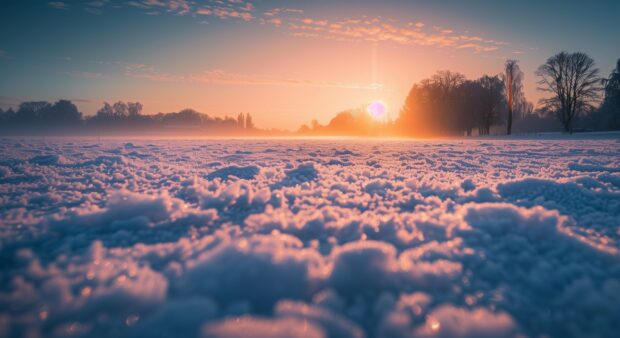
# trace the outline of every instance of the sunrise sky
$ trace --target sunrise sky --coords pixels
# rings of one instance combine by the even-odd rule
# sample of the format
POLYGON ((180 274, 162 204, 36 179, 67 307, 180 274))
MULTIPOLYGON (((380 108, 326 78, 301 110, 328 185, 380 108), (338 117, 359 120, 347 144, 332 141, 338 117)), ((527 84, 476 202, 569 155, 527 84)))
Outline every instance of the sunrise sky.
POLYGON ((94 114, 104 101, 141 101, 147 113, 168 112, 188 108, 219 116, 250 112, 259 127, 295 129, 315 118, 324 124, 339 111, 359 107, 377 99, 386 103, 390 117, 395 118, 412 84, 442 69, 458 71, 470 78, 499 73, 506 58, 518 58, 525 73, 526 96, 532 101, 537 101, 534 71, 549 56, 561 50, 586 52, 595 59, 603 75, 609 74, 620 55, 620 25, 614 24, 620 11, 620 1, 417 1, 251 1, 237 0, 203 1, 164 0, 106 1, 0 1, 0 105, 5 108, 26 100, 54 100, 65 98, 73 100, 85 114, 94 114))

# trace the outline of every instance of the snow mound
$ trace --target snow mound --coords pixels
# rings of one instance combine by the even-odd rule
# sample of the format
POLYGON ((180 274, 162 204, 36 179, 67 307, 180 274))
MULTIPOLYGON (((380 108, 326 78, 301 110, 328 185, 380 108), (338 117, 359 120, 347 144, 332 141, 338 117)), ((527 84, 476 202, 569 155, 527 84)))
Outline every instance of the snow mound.
POLYGON ((297 168, 290 170, 286 171, 285 179, 280 183, 285 186, 290 186, 312 181, 318 177, 318 171, 313 163, 306 163, 300 164, 297 168))

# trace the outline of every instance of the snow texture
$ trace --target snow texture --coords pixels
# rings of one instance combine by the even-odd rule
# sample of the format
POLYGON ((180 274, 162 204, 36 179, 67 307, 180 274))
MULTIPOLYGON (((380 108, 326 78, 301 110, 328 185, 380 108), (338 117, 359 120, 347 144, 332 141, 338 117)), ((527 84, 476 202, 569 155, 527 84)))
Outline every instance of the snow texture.
POLYGON ((54 139, 50 140, 2 139, 0 146, 0 337, 558 337, 615 337, 620 330, 620 147, 617 133, 595 137, 496 140, 410 141, 295 140, 131 140, 54 139))

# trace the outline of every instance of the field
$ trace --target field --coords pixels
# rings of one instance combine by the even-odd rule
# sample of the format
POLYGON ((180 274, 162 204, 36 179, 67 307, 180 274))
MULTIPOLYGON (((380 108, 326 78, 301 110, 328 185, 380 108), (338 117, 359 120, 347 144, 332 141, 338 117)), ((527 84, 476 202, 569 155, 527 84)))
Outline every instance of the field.
POLYGON ((216 337, 612 337, 620 331, 620 134, 593 137, 411 141, 389 140, 190 140, 0 139, 0 336, 216 337))

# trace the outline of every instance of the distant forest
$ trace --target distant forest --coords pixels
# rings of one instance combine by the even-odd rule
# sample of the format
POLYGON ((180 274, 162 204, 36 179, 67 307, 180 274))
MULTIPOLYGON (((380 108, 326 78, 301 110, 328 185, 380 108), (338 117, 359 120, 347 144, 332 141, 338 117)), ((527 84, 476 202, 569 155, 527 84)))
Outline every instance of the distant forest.
POLYGON ((160 113, 153 115, 142 114, 142 104, 138 102, 124 102, 120 101, 113 104, 106 103, 92 116, 84 116, 70 100, 60 100, 54 103, 42 101, 21 102, 17 110, 0 111, 0 131, 4 134, 25 134, 36 135, 40 134, 103 135, 164 134, 177 135, 182 131, 183 135, 199 136, 204 135, 260 135, 268 132, 257 129, 254 125, 252 117, 249 113, 239 113, 237 118, 225 117, 212 117, 206 114, 190 109, 185 109, 178 112, 160 113))
POLYGON ((431 77, 413 85, 396 120, 379 121, 372 118, 365 107, 341 112, 324 125, 315 120, 293 132, 260 129, 255 126, 250 113, 241 113, 236 117, 213 117, 188 108, 178 112, 142 115, 142 105, 137 102, 106 103, 92 116, 84 116, 71 101, 62 100, 52 103, 41 101, 22 102, 16 109, 0 110, 0 133, 4 135, 44 135, 122 135, 145 134, 197 136, 409 136, 417 137, 438 136, 463 136, 560 131, 569 133, 587 131, 620 130, 620 59, 611 74, 605 78, 600 76, 593 60, 587 54, 562 52, 550 57, 536 72, 539 90, 548 94, 539 102, 536 110, 523 93, 523 74, 516 60, 507 60, 503 70, 497 75, 484 75, 477 79, 468 79, 460 73, 441 70, 431 77))

